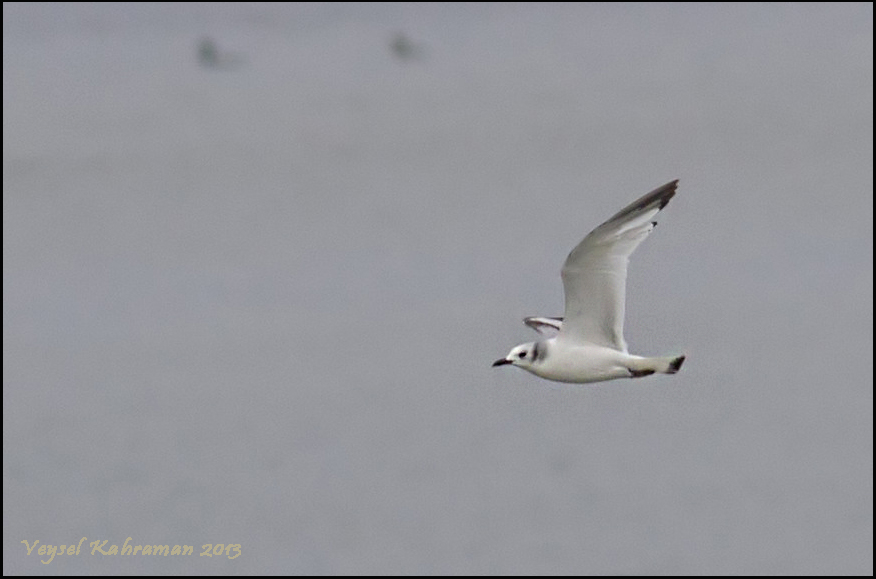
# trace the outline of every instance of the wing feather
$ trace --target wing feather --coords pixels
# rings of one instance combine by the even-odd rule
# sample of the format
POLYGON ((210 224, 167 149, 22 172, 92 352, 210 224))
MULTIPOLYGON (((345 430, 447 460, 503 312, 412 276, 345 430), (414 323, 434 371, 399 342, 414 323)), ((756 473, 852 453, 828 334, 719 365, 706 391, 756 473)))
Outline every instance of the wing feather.
POLYGON ((528 317, 524 319, 524 323, 541 334, 547 334, 546 329, 557 331, 561 330, 563 318, 547 317, 528 317))
POLYGON ((678 181, 674 180, 652 191, 626 207, 588 234, 568 255, 561 272, 564 286, 565 300, 564 319, 558 339, 572 342, 597 344, 626 352, 627 346, 623 336, 623 326, 625 307, 625 286, 629 256, 653 229, 656 224, 653 219, 675 194, 678 181))

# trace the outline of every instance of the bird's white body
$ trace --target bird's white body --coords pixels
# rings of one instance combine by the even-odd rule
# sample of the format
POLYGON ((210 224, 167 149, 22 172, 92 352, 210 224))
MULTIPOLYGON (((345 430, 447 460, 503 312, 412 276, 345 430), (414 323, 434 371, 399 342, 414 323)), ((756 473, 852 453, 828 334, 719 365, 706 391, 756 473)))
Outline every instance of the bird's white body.
POLYGON ((628 368, 630 363, 642 359, 607 347, 587 344, 577 345, 571 345, 561 342, 557 343, 556 338, 542 342, 542 346, 547 348, 550 353, 551 364, 532 364, 529 369, 532 373, 550 380, 565 382, 593 382, 607 380, 629 376, 628 368))
POLYGON ((537 376, 554 381, 576 383, 585 383, 649 375, 653 373, 674 373, 671 369, 672 364, 677 360, 676 356, 651 358, 638 356, 610 348, 591 344, 571 344, 552 338, 547 340, 522 345, 517 348, 528 346, 537 350, 538 354, 529 365, 517 364, 537 376), (549 359, 549 363, 543 362, 549 359))
POLYGON ((680 368, 685 356, 657 357, 642 357, 629 354, 623 335, 627 265, 630 254, 657 225, 652 220, 675 194, 677 181, 672 181, 637 200, 591 232, 570 252, 562 269, 565 297, 565 313, 563 318, 534 317, 524 319, 525 323, 541 333, 546 329, 558 331, 558 336, 543 341, 526 343, 513 348, 506 357, 495 362, 494 366, 512 364, 543 378, 562 382, 585 383, 624 378, 647 376, 654 373, 675 374, 680 368))

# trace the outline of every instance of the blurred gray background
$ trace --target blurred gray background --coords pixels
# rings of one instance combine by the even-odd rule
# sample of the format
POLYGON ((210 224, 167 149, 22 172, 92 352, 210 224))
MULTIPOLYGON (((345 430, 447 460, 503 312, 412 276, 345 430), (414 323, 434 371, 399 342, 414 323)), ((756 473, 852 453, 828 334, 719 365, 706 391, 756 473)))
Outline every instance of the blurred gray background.
POLYGON ((759 5, 3 4, 3 572, 16 574, 267 573, 873 574, 873 5, 759 5), (489 367, 515 344, 534 338, 520 318, 563 313, 559 268, 567 253, 589 230, 635 198, 676 177, 681 187, 657 229, 633 256, 628 287, 627 338, 633 353, 689 355, 680 374, 583 386, 554 385, 514 368, 489 367), (194 557, 105 557, 84 552, 43 565, 19 541, 69 545, 81 540, 196 546, 194 557), (205 543, 241 544, 238 559, 197 557, 205 543))

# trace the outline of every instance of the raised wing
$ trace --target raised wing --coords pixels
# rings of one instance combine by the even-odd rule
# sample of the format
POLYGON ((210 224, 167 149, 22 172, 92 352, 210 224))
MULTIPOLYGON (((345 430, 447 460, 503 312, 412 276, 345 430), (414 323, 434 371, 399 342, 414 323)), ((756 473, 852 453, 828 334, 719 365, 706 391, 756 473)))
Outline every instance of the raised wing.
POLYGON ((546 334, 548 330, 560 331, 562 326, 563 318, 541 317, 528 317, 524 319, 524 323, 541 334, 546 334))
POLYGON ((678 181, 674 180, 656 189, 629 205, 587 235, 568 255, 561 272, 565 295, 565 314, 558 340, 601 345, 626 352, 627 346, 623 336, 623 326, 625 306, 625 286, 629 256, 657 224, 653 219, 675 194, 678 181))

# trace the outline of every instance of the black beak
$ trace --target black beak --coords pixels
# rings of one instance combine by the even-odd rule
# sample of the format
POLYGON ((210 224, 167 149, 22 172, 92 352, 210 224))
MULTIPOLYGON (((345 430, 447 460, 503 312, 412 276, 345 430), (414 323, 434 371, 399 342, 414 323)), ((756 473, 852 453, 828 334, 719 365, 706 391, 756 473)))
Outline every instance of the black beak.
POLYGON ((492 365, 492 367, 495 367, 512 363, 511 361, 505 358, 495 361, 492 365))

